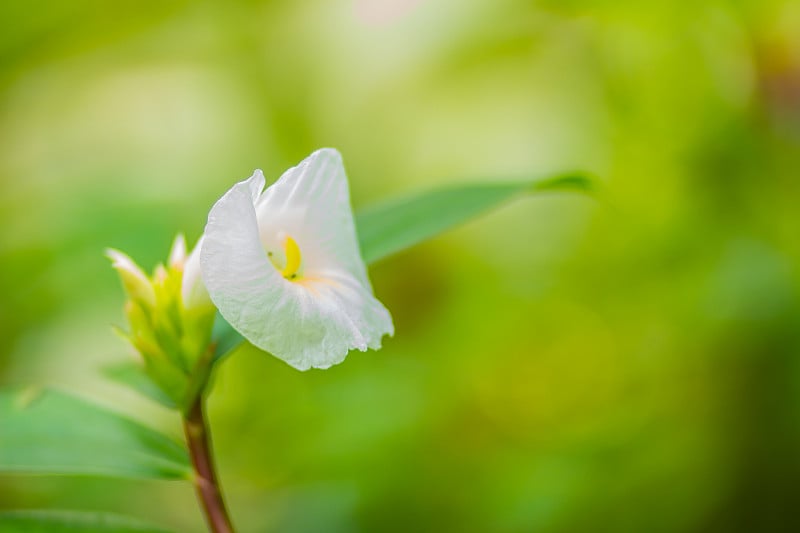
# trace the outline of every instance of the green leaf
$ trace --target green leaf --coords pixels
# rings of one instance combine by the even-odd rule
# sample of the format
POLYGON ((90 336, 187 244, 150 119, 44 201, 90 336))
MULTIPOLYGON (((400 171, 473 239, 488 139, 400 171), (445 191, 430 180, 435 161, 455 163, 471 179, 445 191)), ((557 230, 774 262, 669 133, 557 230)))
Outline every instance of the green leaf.
POLYGON ((42 510, 26 510, 24 511, 10 511, 0 512, 0 531, 7 533, 169 533, 165 529, 146 524, 130 518, 106 513, 42 510))
POLYGON ((150 399, 169 409, 177 409, 177 403, 167 395, 145 372, 143 367, 138 363, 134 361, 125 361, 120 363, 107 367, 102 371, 106 376, 119 383, 126 385, 150 399))
POLYGON ((214 359, 218 360, 229 353, 243 342, 243 338, 224 318, 218 311, 214 323, 212 333, 212 339, 217 343, 215 348, 214 359))
POLYGON ((163 434, 114 412, 74 396, 57 391, 21 390, 5 389, 0 392, 0 472, 89 475, 165 479, 190 479, 192 475, 187 453, 183 447, 163 434))
POLYGON ((582 174, 565 174, 549 178, 527 182, 466 185, 426 192, 414 196, 392 200, 366 209, 357 214, 356 221, 362 255, 367 263, 371 263, 420 243, 473 218, 524 193, 574 190, 586 192, 592 190, 592 181, 582 174))
MULTIPOLYGON (((435 190, 378 204, 358 212, 355 219, 363 259, 369 264, 416 245, 506 202, 525 194, 564 191, 591 193, 594 189, 594 183, 587 175, 579 173, 568 173, 545 178, 513 183, 473 184, 435 190)), ((220 358, 244 341, 243 337, 228 324, 222 316, 218 314, 212 337, 219 343, 215 359, 220 358)))

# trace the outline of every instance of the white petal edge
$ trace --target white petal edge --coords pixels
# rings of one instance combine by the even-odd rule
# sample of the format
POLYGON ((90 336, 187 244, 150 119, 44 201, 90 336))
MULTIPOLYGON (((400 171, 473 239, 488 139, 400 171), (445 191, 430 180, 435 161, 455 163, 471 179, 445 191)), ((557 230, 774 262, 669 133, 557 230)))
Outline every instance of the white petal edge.
POLYGON ((176 237, 171 248, 168 261, 168 265, 172 267, 181 266, 183 265, 186 259, 187 253, 185 237, 181 232, 176 237))
POLYGON ((201 236, 197 243, 186 259, 183 266, 183 274, 181 288, 181 296, 185 309, 192 309, 210 307, 213 305, 202 278, 200 264, 200 251, 202 247, 203 237, 201 236))

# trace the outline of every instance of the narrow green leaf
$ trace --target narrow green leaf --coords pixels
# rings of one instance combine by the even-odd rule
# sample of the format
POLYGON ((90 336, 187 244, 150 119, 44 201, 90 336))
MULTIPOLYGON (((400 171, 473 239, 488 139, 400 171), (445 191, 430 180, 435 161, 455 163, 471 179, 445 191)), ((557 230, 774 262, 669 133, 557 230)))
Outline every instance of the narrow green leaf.
POLYGON ((376 205, 359 212, 356 217, 356 222, 362 255, 367 263, 371 263, 420 243, 473 218, 526 192, 530 193, 573 190, 587 192, 591 190, 591 182, 586 176, 579 174, 565 174, 549 178, 524 182, 466 185, 431 191, 409 197, 397 199, 376 205))
POLYGON ((107 513, 43 510, 26 510, 24 511, 8 511, 0 512, 0 531, 7 533, 169 533, 168 530, 143 523, 127 517, 107 513))
MULTIPOLYGON (((591 193, 594 189, 594 183, 587 175, 580 173, 567 173, 550 177, 512 183, 472 184, 430 191, 377 204, 358 212, 355 219, 363 258, 369 264, 416 245, 506 202, 525 194, 564 191, 591 193)), ((215 358, 220 359, 243 341, 243 337, 237 332, 218 314, 214 328, 213 338, 219 342, 215 358)))
POLYGON ((72 395, 50 390, 39 391, 31 389, 22 390, 2 389, 0 395, 0 472, 88 475, 166 479, 189 479, 192 475, 187 453, 184 448, 166 436, 137 422, 72 395))
POLYGON ((106 376, 119 383, 124 384, 148 398, 169 409, 176 409, 177 405, 145 372, 141 364, 134 361, 125 361, 120 363, 107 367, 102 371, 106 376))

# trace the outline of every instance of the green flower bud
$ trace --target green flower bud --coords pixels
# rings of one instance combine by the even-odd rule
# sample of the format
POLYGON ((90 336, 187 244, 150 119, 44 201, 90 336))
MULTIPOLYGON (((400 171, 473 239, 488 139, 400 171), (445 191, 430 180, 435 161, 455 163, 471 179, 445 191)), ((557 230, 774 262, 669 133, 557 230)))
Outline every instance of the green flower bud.
POLYGON ((155 306, 155 292, 149 279, 141 269, 129 256, 115 249, 107 249, 106 256, 112 260, 112 267, 116 269, 119 274, 122 281, 125 292, 131 299, 152 308, 155 306))

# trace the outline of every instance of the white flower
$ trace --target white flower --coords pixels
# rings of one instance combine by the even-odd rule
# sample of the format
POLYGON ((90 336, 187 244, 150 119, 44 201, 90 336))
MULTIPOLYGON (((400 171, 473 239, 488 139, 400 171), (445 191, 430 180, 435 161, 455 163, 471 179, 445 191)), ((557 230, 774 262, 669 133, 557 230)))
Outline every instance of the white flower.
POLYGON ((297 166, 286 171, 276 183, 264 190, 265 178, 258 169, 250 178, 233 186, 211 209, 200 252, 201 273, 210 297, 225 319, 251 343, 283 360, 297 369, 325 368, 343 361, 350 349, 380 349, 382 336, 395 333, 390 314, 374 296, 359 249, 349 198, 348 184, 340 154, 334 149, 321 149, 312 154, 297 166))

